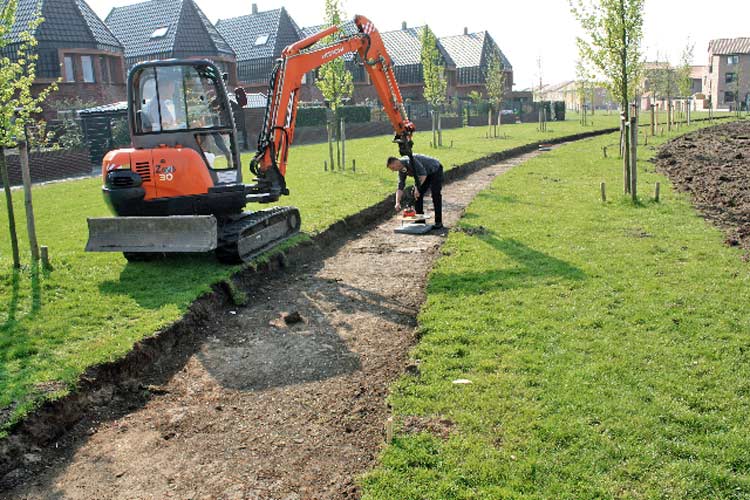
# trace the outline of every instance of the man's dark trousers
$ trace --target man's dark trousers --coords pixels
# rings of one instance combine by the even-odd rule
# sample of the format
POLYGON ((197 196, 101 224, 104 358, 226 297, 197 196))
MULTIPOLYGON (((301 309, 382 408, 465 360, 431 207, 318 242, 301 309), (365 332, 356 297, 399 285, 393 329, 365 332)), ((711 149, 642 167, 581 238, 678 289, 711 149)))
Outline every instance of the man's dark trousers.
MULTIPOLYGON (((442 193, 441 195, 443 180, 443 168, 441 164, 439 171, 435 173, 428 175, 423 184, 423 186, 429 186, 431 193, 435 215, 434 221, 436 225, 442 225, 442 193)), ((424 214, 424 196, 420 196, 418 200, 415 203, 415 211, 419 214, 424 214)))

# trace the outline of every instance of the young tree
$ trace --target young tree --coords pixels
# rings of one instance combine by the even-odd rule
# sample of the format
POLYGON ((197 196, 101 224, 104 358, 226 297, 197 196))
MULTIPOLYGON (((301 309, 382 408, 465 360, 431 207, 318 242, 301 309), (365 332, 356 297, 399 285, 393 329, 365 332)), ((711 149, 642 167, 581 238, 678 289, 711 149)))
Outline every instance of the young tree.
MULTIPOLYGON (((501 125, 502 107, 506 90, 505 81, 505 67, 498 53, 493 52, 490 56, 485 77, 488 99, 490 105, 488 112, 488 127, 492 125, 492 119, 493 107, 497 112, 497 124, 501 125)), ((497 128, 495 127, 493 136, 497 137, 497 128)))
MULTIPOLYGON (((337 58, 321 67, 316 85, 329 105, 333 113, 333 124, 329 129, 329 142, 332 134, 336 139, 338 166, 341 169, 341 153, 340 137, 337 132, 340 119, 339 111, 344 99, 350 97, 353 92, 353 78, 351 72, 347 69, 343 58, 337 58)), ((338 0, 325 0, 325 22, 330 25, 340 25, 343 14, 338 0)), ((324 40, 324 43, 331 43, 340 38, 341 32, 332 35, 324 40)), ((333 157, 331 157, 331 166, 333 169, 333 157)))
MULTIPOLYGON (((607 86, 620 103, 621 107, 623 128, 630 123, 630 115, 629 102, 635 98, 637 84, 640 80, 641 64, 641 45, 643 33, 643 10, 644 0, 570 0, 571 9, 581 24, 586 36, 578 38, 579 49, 601 74, 605 77, 607 86)), ((633 200, 637 200, 637 191, 635 170, 637 158, 630 159, 630 134, 623 134, 624 148, 623 160, 624 190, 632 196, 633 200)))
POLYGON ((687 124, 690 125, 691 119, 692 80, 691 75, 691 66, 693 61, 695 44, 688 42, 683 51, 681 57, 680 65, 677 70, 677 79, 679 92, 684 99, 686 99, 687 106, 687 124))
MULTIPOLYGON (((14 36, 13 31, 18 4, 17 0, 8 0, 0 8, 0 53, 6 54, 0 60, 0 174, 4 188, 8 213, 9 227, 13 256, 13 264, 16 268, 20 267, 20 262, 12 199, 4 149, 16 147, 21 140, 25 149, 25 126, 31 122, 34 114, 41 112, 40 106, 50 92, 56 90, 56 85, 52 84, 35 95, 32 94, 31 88, 36 76, 36 62, 39 56, 33 51, 37 44, 34 33, 43 20, 39 12, 35 13, 24 32, 14 36)), ((33 213, 27 213, 27 217, 33 221, 33 213)), ((27 190, 27 200, 30 201, 30 194, 27 190)), ((31 204, 27 202, 27 212, 31 204)))
POLYGON ((425 25, 420 35, 421 41, 421 53, 420 57, 423 71, 424 91, 424 98, 429 103, 432 110, 432 123, 433 145, 438 147, 438 135, 439 131, 437 125, 439 121, 440 106, 444 103, 446 97, 447 87, 447 81, 445 75, 445 69, 442 63, 442 58, 437 45, 437 39, 428 26, 425 25))
POLYGON ((586 126, 587 124, 587 116, 586 99, 590 83, 590 74, 584 63, 584 59, 580 58, 577 62, 576 67, 576 95, 580 108, 580 121, 581 125, 586 126))
POLYGON ((667 105, 667 122, 669 132, 672 128, 674 111, 673 106, 673 102, 676 96, 680 93, 678 73, 666 57, 662 63, 658 61, 644 72, 648 83, 648 87, 654 96, 666 101, 667 105))

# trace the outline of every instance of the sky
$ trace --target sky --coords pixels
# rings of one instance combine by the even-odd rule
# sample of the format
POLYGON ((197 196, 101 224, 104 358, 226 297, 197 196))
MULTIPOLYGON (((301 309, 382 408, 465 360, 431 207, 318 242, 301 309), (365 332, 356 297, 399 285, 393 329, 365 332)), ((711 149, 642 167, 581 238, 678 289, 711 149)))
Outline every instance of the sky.
MULTIPOLYGON (((470 0, 443 2, 436 0, 342 0, 347 17, 359 14, 367 16, 380 31, 399 29, 403 20, 411 27, 428 24, 438 36, 462 34, 465 26, 471 32, 487 30, 513 65, 516 91, 539 85, 540 70, 543 83, 558 83, 575 78, 575 64, 578 54, 576 39, 580 32, 579 24, 570 13, 568 0, 496 0, 492 1, 470 0)), ((667 59, 677 64, 687 43, 695 43, 694 64, 707 64, 708 41, 717 38, 750 37, 750 2, 746 0, 712 0, 708 2, 692 0, 645 0, 644 51, 648 60, 667 59)), ((301 27, 322 24, 324 0, 256 0, 259 11, 284 7, 301 27)), ((211 21, 250 13, 252 1, 195 0, 211 21)), ((108 14, 112 7, 136 3, 136 0, 87 0, 102 19, 108 14)))

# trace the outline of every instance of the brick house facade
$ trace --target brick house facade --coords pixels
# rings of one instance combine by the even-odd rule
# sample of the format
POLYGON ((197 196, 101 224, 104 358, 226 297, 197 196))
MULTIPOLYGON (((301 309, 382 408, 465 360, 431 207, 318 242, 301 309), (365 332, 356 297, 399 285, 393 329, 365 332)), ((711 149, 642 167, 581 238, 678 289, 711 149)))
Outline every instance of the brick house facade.
MULTIPOLYGON (((42 117, 47 120, 58 119, 58 109, 67 107, 71 103, 102 104, 126 99, 124 51, 120 43, 84 0, 19 0, 15 22, 11 34, 11 39, 19 40, 20 33, 26 31, 38 8, 45 21, 37 27, 34 34, 38 42, 36 49, 39 58, 37 64, 37 77, 32 86, 32 92, 37 92, 59 79, 58 90, 51 94, 43 106, 42 117)), ((18 49, 18 42, 6 47, 3 54, 13 59, 18 49)))
POLYGON ((709 98, 713 109, 725 110, 734 109, 739 105, 743 109, 747 109, 750 102, 750 38, 736 38, 734 39, 719 39, 710 41, 708 51, 709 67, 704 91, 709 98))

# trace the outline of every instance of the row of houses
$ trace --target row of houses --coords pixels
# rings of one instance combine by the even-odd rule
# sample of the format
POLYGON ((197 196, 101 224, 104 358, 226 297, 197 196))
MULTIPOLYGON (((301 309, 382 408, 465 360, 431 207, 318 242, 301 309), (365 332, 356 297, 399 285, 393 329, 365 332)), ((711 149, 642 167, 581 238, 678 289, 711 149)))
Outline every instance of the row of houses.
MULTIPOLYGON (((299 27, 285 7, 261 12, 254 3, 247 15, 219 20, 214 26, 193 0, 149 0, 113 9, 102 21, 84 0, 19 0, 16 20, 10 37, 18 42, 39 8, 45 20, 36 30, 39 58, 36 85, 38 89, 60 78, 59 89, 48 101, 44 114, 46 118, 56 118, 57 111, 78 103, 98 105, 124 100, 126 95, 126 74, 131 66, 142 61, 168 58, 211 59, 226 73, 231 86, 241 85, 250 93, 265 92, 272 66, 284 47, 319 31, 323 26, 299 27)), ((463 98, 473 91, 485 93, 484 76, 493 54, 500 58, 504 66, 506 87, 510 92, 513 84, 513 67, 487 31, 472 32, 465 28, 463 34, 438 38, 438 46, 446 72, 448 98, 463 98)), ((422 27, 409 27, 403 22, 401 29, 380 33, 393 60, 398 81, 405 98, 420 101, 424 85, 420 60, 422 27)), ((349 54, 345 62, 353 75, 355 87, 353 103, 377 99, 376 93, 356 55, 349 54)), ((322 96, 314 84, 315 72, 306 77, 301 93, 303 101, 322 101, 322 96)), ((6 55, 13 57, 17 44, 5 48, 6 55)), ((9 0, 0 0, 1 6, 9 0)))
MULTIPOLYGON (((689 75, 692 85, 689 96, 679 96, 681 101, 690 96, 694 109, 700 110, 710 109, 719 110, 750 109, 750 38, 734 38, 711 40, 708 47, 708 65, 691 66, 689 75)), ((534 90, 536 94, 535 99, 564 101, 568 109, 577 110, 581 104, 579 83, 573 80, 546 85, 534 90)), ((674 71, 673 67, 667 62, 646 62, 644 66, 644 79, 642 83, 641 108, 647 111, 653 103, 661 107, 665 106, 664 97, 655 92, 649 76, 659 72, 674 71)), ((617 108, 618 103, 613 102, 607 89, 599 85, 587 90, 586 103, 593 103, 595 109, 617 108)))

